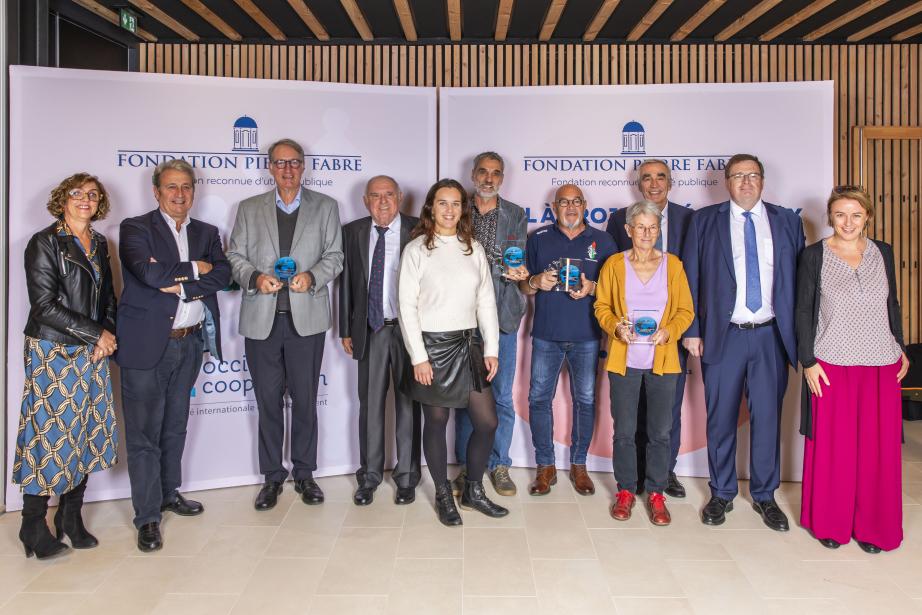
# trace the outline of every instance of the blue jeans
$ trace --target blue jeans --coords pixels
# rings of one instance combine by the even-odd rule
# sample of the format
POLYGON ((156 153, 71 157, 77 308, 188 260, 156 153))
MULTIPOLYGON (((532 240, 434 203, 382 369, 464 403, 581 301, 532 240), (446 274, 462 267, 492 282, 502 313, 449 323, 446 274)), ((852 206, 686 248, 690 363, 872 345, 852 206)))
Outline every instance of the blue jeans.
POLYGON ((597 340, 577 342, 556 342, 532 338, 531 377, 529 396, 529 409, 531 430, 537 465, 555 465, 552 403, 556 390, 559 374, 565 360, 568 365, 573 409, 570 456, 570 464, 585 464, 594 427, 595 413, 595 394, 596 374, 599 358, 599 344, 597 340))
MULTIPOLYGON (((495 399, 498 425, 495 433, 493 447, 488 464, 488 469, 492 471, 499 465, 511 466, 509 454, 515 421, 515 415, 512 392, 516 368, 517 346, 517 332, 500 333, 498 359, 499 365, 497 373, 490 385, 495 399)), ((455 452, 459 464, 465 465, 468 444, 473 428, 467 412, 463 410, 455 411, 455 452)))

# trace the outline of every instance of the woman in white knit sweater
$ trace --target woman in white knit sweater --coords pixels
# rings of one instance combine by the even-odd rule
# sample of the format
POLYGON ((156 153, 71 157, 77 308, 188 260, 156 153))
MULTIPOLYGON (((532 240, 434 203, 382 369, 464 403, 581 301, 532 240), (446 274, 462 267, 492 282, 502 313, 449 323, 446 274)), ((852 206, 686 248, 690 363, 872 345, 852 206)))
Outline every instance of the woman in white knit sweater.
POLYGON ((467 480, 461 498, 461 508, 477 510, 491 517, 505 516, 508 511, 489 500, 483 491, 482 478, 492 446, 497 423, 495 404, 489 384, 497 372, 499 327, 489 264, 482 246, 473 239, 470 203, 462 186, 456 180, 442 179, 429 189, 413 239, 405 248, 400 260, 399 297, 401 329, 413 366, 413 373, 406 376, 404 387, 412 398, 421 402, 425 418, 423 444, 428 466, 436 488, 436 507, 440 521, 446 525, 460 525, 462 521, 455 505, 447 475, 446 427, 452 408, 466 408, 474 428, 468 447, 467 480))

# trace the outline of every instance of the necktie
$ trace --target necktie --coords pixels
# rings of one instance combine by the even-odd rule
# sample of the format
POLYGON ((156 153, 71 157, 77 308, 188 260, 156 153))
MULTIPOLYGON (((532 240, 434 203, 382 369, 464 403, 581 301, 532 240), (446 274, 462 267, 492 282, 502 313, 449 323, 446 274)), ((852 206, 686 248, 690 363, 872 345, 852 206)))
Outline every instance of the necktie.
POLYGON ((662 229, 660 229, 660 233, 657 236, 657 238, 655 244, 655 249, 662 251, 663 249, 662 233, 662 229))
POLYGON ((744 226, 744 243, 746 278, 746 306, 750 311, 755 312, 762 306, 758 253, 755 227, 752 218, 752 213, 747 211, 743 213, 745 219, 744 226))
POLYGON ((373 227, 378 232, 371 263, 368 296, 367 316, 369 325, 375 333, 384 327, 383 293, 385 250, 386 242, 385 237, 388 227, 377 226, 373 227))

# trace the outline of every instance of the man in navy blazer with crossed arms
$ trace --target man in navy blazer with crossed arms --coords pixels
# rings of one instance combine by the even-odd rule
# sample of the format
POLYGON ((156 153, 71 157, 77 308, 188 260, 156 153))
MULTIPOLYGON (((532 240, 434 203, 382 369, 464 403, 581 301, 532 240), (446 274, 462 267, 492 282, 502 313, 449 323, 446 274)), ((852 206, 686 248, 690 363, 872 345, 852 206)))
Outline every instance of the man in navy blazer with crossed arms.
POLYGON ((683 344, 693 356, 701 358, 707 410, 708 459, 712 497, 701 513, 704 525, 722 525, 738 491, 736 468, 737 428, 741 395, 745 392, 750 415, 750 489, 754 507, 768 527, 779 532, 789 530, 788 519, 773 498, 780 481, 780 418, 788 377, 788 365, 797 365, 794 315, 797 260, 805 242, 801 219, 794 211, 761 201, 765 168, 756 156, 738 153, 730 158, 724 170, 730 200, 695 211, 685 241, 683 259, 695 305, 696 318, 685 334, 683 344))

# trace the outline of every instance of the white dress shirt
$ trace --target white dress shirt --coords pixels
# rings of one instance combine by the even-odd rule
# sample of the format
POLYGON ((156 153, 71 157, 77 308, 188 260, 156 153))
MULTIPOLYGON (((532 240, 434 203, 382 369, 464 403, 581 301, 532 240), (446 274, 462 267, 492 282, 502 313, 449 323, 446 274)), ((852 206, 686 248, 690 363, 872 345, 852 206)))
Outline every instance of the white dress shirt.
POLYGON ((755 313, 746 307, 746 265, 744 239, 745 210, 731 200, 731 216, 730 225, 733 261, 737 289, 734 309, 730 321, 737 324, 761 323, 774 318, 772 299, 773 277, 773 240, 765 206, 760 199, 751 210, 756 236, 762 304, 755 313))
MULTIPOLYGON (((196 325, 202 321, 204 316, 204 306, 201 300, 185 302, 185 291, 181 283, 180 285, 179 301, 172 328, 177 329, 196 325)), ((190 222, 189 216, 180 226, 181 230, 177 231, 175 221, 161 210, 162 215, 176 242, 179 251, 180 261, 189 261, 189 250, 187 229, 190 222)), ((199 279, 198 267, 193 260, 192 264, 194 279, 199 279)))
MULTIPOLYGON (((399 313, 398 300, 398 290, 397 283, 399 271, 401 223, 401 217, 399 213, 388 226, 384 236, 385 242, 385 257, 383 287, 383 315, 386 320, 398 318, 399 313)), ((372 219, 369 236, 368 267, 370 284, 370 276, 375 247, 379 236, 375 223, 372 219)))
POLYGON ((669 207, 668 202, 661 212, 662 215, 659 226, 660 226, 659 232, 661 239, 662 252, 668 252, 668 209, 669 207))

